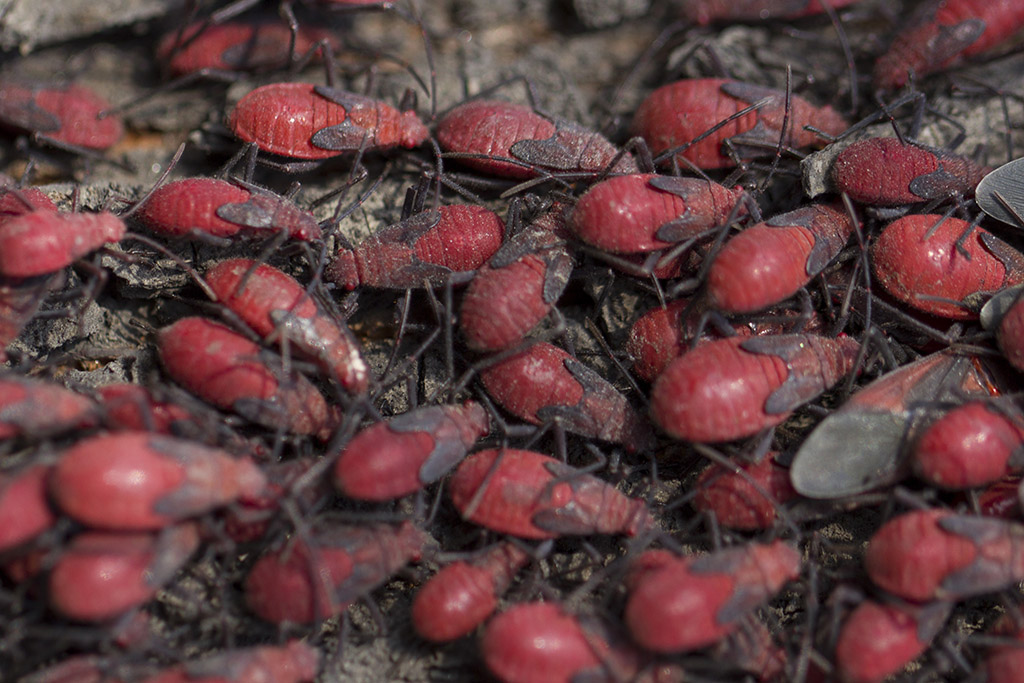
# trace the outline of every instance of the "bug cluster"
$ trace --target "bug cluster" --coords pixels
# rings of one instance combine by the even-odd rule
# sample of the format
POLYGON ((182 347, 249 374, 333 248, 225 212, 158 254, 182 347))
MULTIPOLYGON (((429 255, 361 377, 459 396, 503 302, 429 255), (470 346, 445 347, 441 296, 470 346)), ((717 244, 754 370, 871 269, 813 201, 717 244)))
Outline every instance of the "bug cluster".
POLYGON ((482 679, 513 681, 1000 681, 1017 680, 1024 628, 1021 460, 1024 420, 1016 392, 1024 366, 1024 257, 1017 232, 983 216, 972 199, 981 178, 1018 148, 1024 84, 1012 77, 1020 57, 999 55, 1024 22, 1021 3, 921 0, 886 9, 873 0, 666 0, 598 19, 587 3, 526 2, 529 39, 567 55, 553 72, 568 88, 552 87, 541 58, 501 74, 502 43, 488 32, 520 26, 498 3, 200 1, 124 35, 124 47, 97 36, 94 55, 61 44, 10 62, 0 78, 0 124, 7 132, 0 215, 0 672, 22 681, 258 681, 482 679), (581 54, 600 62, 609 82, 569 71, 581 54), (97 71, 121 74, 103 98, 86 85, 97 71), (184 125, 163 117, 178 107, 200 112, 184 125), (116 69, 144 59, 149 71, 116 69), (56 62, 62 78, 41 77, 56 62))

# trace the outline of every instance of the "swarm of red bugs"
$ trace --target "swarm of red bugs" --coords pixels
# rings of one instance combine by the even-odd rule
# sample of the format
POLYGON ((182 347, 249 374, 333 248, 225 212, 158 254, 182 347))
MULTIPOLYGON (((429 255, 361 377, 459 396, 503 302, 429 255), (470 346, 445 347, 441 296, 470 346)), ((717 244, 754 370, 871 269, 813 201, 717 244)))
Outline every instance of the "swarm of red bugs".
POLYGON ((589 3, 537 0, 510 13, 501 3, 311 0, 197 2, 127 33, 97 36, 84 55, 80 41, 5 60, 0 92, 0 546, 0 678, 33 682, 434 680, 569 681, 1015 681, 1024 624, 1024 410, 1021 389, 1024 253, 1019 232, 986 217, 972 200, 982 175, 1018 154, 1024 87, 1011 41, 1024 21, 1019 3, 922 0, 889 7, 877 0, 673 0, 595 17, 589 3), (545 47, 508 70, 489 68, 530 43, 545 47))

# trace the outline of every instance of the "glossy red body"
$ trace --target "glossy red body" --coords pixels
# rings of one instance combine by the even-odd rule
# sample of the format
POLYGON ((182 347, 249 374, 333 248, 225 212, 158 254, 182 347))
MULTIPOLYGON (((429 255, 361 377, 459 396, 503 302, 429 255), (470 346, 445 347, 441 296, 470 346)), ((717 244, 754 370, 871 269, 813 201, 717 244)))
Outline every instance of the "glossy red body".
POLYGON ((24 543, 55 525, 56 516, 49 504, 47 493, 47 480, 51 468, 46 465, 31 465, 16 471, 0 473, 0 552, 7 551, 24 543))
POLYGON ((513 356, 482 371, 481 379, 489 395, 501 406, 520 419, 535 425, 557 419, 566 431, 621 444, 630 450, 642 450, 652 444, 651 427, 629 404, 625 397, 597 372, 579 362, 565 351, 547 342, 541 342, 531 346, 527 351, 513 356))
POLYGON ((467 205, 447 205, 439 208, 437 212, 427 210, 398 223, 381 229, 353 249, 341 248, 325 272, 325 278, 350 289, 359 285, 401 289, 422 287, 425 281, 434 286, 441 286, 455 273, 476 270, 489 260, 501 245, 505 228, 497 214, 481 206, 467 205))
POLYGON ((231 259, 218 264, 206 272, 205 280, 221 302, 235 313, 258 334, 281 345, 287 343, 288 349, 319 364, 331 378, 335 379, 351 394, 365 394, 369 384, 369 369, 362 356, 358 342, 344 323, 336 320, 323 310, 302 284, 279 269, 247 259, 231 259))
POLYGON ((745 473, 746 477, 713 464, 702 473, 696 484, 697 493, 693 502, 695 508, 701 511, 713 512, 718 523, 730 528, 750 531, 768 529, 774 524, 777 518, 776 506, 796 498, 797 494, 790 482, 788 470, 776 464, 777 452, 769 452, 757 463, 738 463, 738 467, 745 473), (765 497, 761 490, 766 491, 771 497, 771 501, 765 497), (759 491, 754 484, 761 486, 759 491))
MULTIPOLYGON (((818 0, 682 0, 681 13, 683 18, 701 25, 706 25, 714 22, 739 21, 761 21, 771 19, 794 19, 822 13, 825 11, 822 3, 818 0)), ((858 0, 828 0, 827 5, 837 10, 858 0)))
POLYGON ((393 500, 417 491, 439 479, 462 460, 478 439, 489 432, 489 419, 485 409, 472 400, 462 405, 438 405, 421 407, 365 428, 355 435, 337 460, 333 470, 335 484, 345 496, 360 500, 378 501, 393 500))
POLYGON ((784 146, 798 148, 820 144, 821 140, 817 135, 804 129, 804 125, 812 125, 830 135, 836 136, 848 127, 847 121, 829 106, 819 108, 793 94, 787 136, 782 135, 782 124, 786 114, 785 92, 757 85, 722 79, 686 79, 663 86, 650 94, 636 111, 632 126, 632 134, 644 137, 655 156, 686 144, 731 116, 767 97, 773 98, 769 103, 730 122, 699 142, 678 153, 676 157, 681 165, 688 161, 703 169, 725 168, 734 166, 736 162, 721 150, 723 142, 729 140, 741 158, 773 155, 781 139, 784 146))
POLYGON ((890 137, 882 137, 858 141, 843 149, 833 163, 831 172, 836 191, 847 193, 853 201, 873 206, 897 206, 937 199, 944 199, 956 196, 971 197, 982 178, 993 169, 975 163, 968 158, 948 151, 890 137))
POLYGON ((112 619, 150 600, 199 547, 199 537, 193 524, 186 524, 166 529, 158 535, 139 533, 124 534, 93 532, 79 534, 69 543, 51 571, 49 578, 49 598, 52 608, 69 619, 92 622, 112 619))
POLYGON ((312 533, 312 547, 301 540, 286 549, 267 553, 254 564, 244 583, 245 598, 250 609, 260 618, 273 623, 312 623, 341 613, 353 602, 386 581, 399 569, 411 560, 418 559, 427 536, 409 522, 400 525, 366 524, 355 526, 332 525, 312 533))
POLYGON ((176 424, 192 423, 193 419, 191 414, 182 407, 173 403, 157 401, 149 391, 141 385, 125 383, 118 383, 104 386, 98 389, 104 415, 104 423, 109 428, 120 431, 151 431, 161 434, 172 435, 176 424))
POLYGON ((996 331, 996 341, 1003 355, 1009 363, 1019 370, 1024 371, 1024 302, 1018 301, 1008 309, 1000 321, 996 331))
POLYGON ((22 436, 36 438, 94 426, 99 423, 99 406, 88 397, 74 392, 57 383, 11 375, 0 378, 0 440, 22 436))
POLYGON ((811 400, 830 387, 851 370, 860 345, 851 338, 831 339, 814 335, 793 335, 722 339, 703 344, 673 361, 655 381, 651 394, 651 408, 654 419, 665 432, 678 439, 701 442, 721 442, 747 437, 784 421, 796 407, 811 400))
POLYGON ((6 348, 9 343, 17 338, 26 324, 33 318, 50 290, 59 287, 64 280, 61 273, 26 279, 0 277, 0 362, 5 362, 7 358, 6 348))
POLYGON ((251 460, 235 458, 224 452, 179 439, 148 433, 122 433, 97 436, 82 440, 62 454, 50 477, 51 495, 59 507, 75 520, 95 528, 129 531, 161 529, 176 521, 201 514, 239 498, 257 496, 266 486, 266 477, 251 460))
POLYGON ((1024 282, 1024 256, 1004 242, 981 228, 975 228, 961 244, 970 258, 956 250, 955 244, 969 228, 968 222, 955 218, 930 214, 905 216, 887 225, 873 244, 872 257, 876 278, 891 295, 921 311, 947 318, 962 320, 977 320, 979 303, 971 299, 983 294, 1024 282), (926 234, 942 220, 931 236, 925 239, 926 234), (937 297, 948 301, 933 300, 937 297))
MULTIPOLYGON (((641 174, 611 178, 594 185, 578 201, 571 215, 570 225, 574 233, 583 241, 602 250, 615 253, 635 253, 667 248, 681 241, 698 236, 717 226, 723 225, 735 208, 743 193, 741 186, 730 189, 709 180, 641 174)), ((746 209, 740 209, 735 215, 743 215, 746 209)))
POLYGON ((857 606, 843 624, 836 647, 835 660, 841 683, 880 683, 891 675, 898 672, 927 649, 949 612, 948 606, 936 605, 924 607, 901 606, 865 601, 857 606))
POLYGON ((887 90, 899 88, 907 83, 911 75, 918 79, 952 65, 966 58, 982 53, 1008 39, 1024 25, 1024 5, 1014 0, 930 0, 919 7, 916 13, 902 25, 889 50, 876 61, 874 72, 874 84, 878 89, 887 90))
POLYGON ((465 636, 486 620, 496 610, 500 596, 504 593, 517 573, 529 560, 529 555, 515 544, 504 541, 478 557, 468 561, 457 561, 445 566, 422 586, 413 600, 411 615, 413 627, 422 638, 434 642, 448 642, 465 636))
POLYGON ((958 515, 946 510, 931 509, 910 512, 890 520, 879 529, 868 544, 864 561, 869 576, 876 585, 904 599, 920 602, 934 600, 955 600, 1000 590, 1024 579, 1024 525, 994 518, 958 515))
POLYGON ((780 590, 783 585, 800 574, 801 555, 793 546, 779 540, 769 544, 752 543, 718 551, 705 556, 673 559, 645 571, 634 580, 625 610, 625 621, 635 642, 650 651, 662 653, 684 652, 716 643, 738 627, 740 620, 780 590))
POLYGON ((199 397, 221 408, 234 411, 252 421, 273 429, 284 429, 296 434, 311 434, 323 439, 328 439, 339 418, 339 410, 328 405, 318 390, 304 376, 293 374, 283 379, 262 361, 260 347, 222 325, 200 318, 186 318, 158 332, 158 350, 164 367, 174 380, 199 397))
MULTIPOLYGON (((558 118, 550 119, 534 111, 528 106, 493 100, 475 100, 454 108, 441 119, 436 130, 436 138, 444 152, 455 155, 460 163, 488 174, 512 178, 533 178, 542 172, 596 173, 606 170, 620 150, 599 134, 571 121, 558 118)), ((610 170, 615 173, 636 173, 637 167, 632 157, 626 154, 610 170)))
POLYGON ((986 403, 973 402, 955 408, 929 426, 920 436, 912 452, 913 465, 918 476, 934 486, 947 489, 961 489, 978 487, 995 482, 1006 475, 1024 469, 1024 427, 1014 421, 1013 417, 986 403))
POLYGON ((110 212, 94 213, 55 213, 47 209, 38 209, 0 223, 0 276, 24 278, 56 272, 107 243, 117 242, 124 236, 126 229, 122 220, 110 212))
POLYGON ((143 679, 142 683, 301 683, 314 681, 320 668, 320 651, 298 640, 293 640, 282 646, 261 646, 229 650, 196 660, 171 667, 158 674, 143 679))
POLYGON ((531 451, 506 449, 475 452, 459 466, 448 484, 453 503, 465 519, 494 531, 524 538, 545 539, 568 535, 621 534, 633 536, 653 528, 654 523, 644 501, 629 498, 607 483, 592 475, 584 473, 554 458, 531 451))
POLYGON ((297 159, 313 160, 330 158, 347 152, 383 150, 397 146, 415 148, 428 138, 429 132, 414 112, 400 112, 383 102, 365 96, 306 83, 270 83, 257 88, 242 98, 231 113, 229 124, 236 136, 246 142, 255 142, 262 151, 297 159))
POLYGON ((109 103, 85 86, 77 85, 55 86, 51 87, 29 86, 13 82, 0 83, 0 126, 27 133, 39 133, 59 142, 74 146, 96 150, 107 150, 120 140, 124 132, 123 124, 117 116, 111 116, 101 119, 97 117, 99 113, 110 108, 109 103))

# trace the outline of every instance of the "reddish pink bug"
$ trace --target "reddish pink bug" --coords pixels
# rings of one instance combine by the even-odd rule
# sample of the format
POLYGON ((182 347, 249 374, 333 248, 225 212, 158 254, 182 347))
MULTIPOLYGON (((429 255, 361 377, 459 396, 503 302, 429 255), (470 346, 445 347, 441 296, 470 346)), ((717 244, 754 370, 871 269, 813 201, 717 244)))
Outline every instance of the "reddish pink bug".
POLYGON ((103 621, 112 619, 150 600, 199 547, 199 536, 193 523, 166 528, 157 535, 142 533, 111 533, 91 532, 79 534, 65 548, 49 575, 49 600, 53 609, 68 618, 80 621, 103 621))
POLYGON ((369 369, 362 356, 358 342, 343 322, 336 321, 321 307, 298 281, 276 268, 247 259, 232 259, 218 264, 206 272, 205 280, 220 301, 234 312, 258 334, 265 338, 281 335, 290 347, 319 364, 351 394, 366 393, 369 383, 369 369))
POLYGON ((320 651, 298 640, 292 640, 282 646, 261 646, 229 650, 171 667, 156 675, 145 678, 141 683, 300 683, 313 681, 317 676, 320 666, 320 651))
POLYGON ((295 82, 269 84, 255 89, 240 100, 231 113, 229 124, 237 137, 247 142, 256 143, 261 150, 286 157, 308 160, 326 159, 347 152, 381 150, 399 146, 410 148, 419 147, 429 136, 429 132, 414 112, 400 112, 383 102, 364 96, 325 86, 295 82))
POLYGON ((499 598, 509 586, 519 569, 527 564, 530 556, 517 545, 504 541, 472 560, 454 562, 445 566, 422 586, 413 600, 411 614, 413 627, 422 638, 434 642, 448 642, 465 636, 486 620, 497 608, 499 598))
POLYGON ((777 464, 778 452, 769 452, 759 462, 738 464, 739 469, 747 476, 723 469, 720 465, 712 465, 702 473, 696 484, 697 494, 694 500, 694 507, 702 511, 714 512, 716 520, 725 527, 743 530, 757 530, 769 528, 777 518, 776 507, 797 497, 796 491, 791 486, 788 470, 777 464), (763 491, 771 495, 771 500, 764 497, 763 491))
POLYGON ((51 468, 46 465, 31 465, 17 471, 0 473, 0 552, 10 550, 32 539, 53 526, 56 521, 56 517, 48 502, 47 493, 47 479, 51 468))
POLYGON ((0 223, 0 275, 21 278, 47 274, 58 271, 107 243, 113 243, 121 240, 126 230, 123 221, 112 213, 58 213, 45 209, 38 209, 0 223))
POLYGON ((757 311, 778 303, 793 295, 823 270, 841 251, 855 227, 854 222, 847 214, 827 205, 812 205, 791 211, 745 229, 726 243, 714 259, 707 276, 707 292, 710 305, 724 312, 741 313, 757 311))
POLYGON ((175 438, 147 433, 124 433, 96 436, 79 442, 62 454, 50 477, 50 490, 55 501, 63 511, 78 521, 93 527, 124 531, 161 529, 176 521, 201 514, 239 498, 258 496, 267 484, 265 476, 251 460, 235 458, 227 453, 175 438))
POLYGON ((701 442, 720 442, 746 437, 783 422, 794 409, 818 396, 851 370, 860 345, 851 338, 831 339, 814 335, 784 335, 716 340, 701 345, 672 362, 654 383, 651 395, 652 416, 665 432, 678 439, 701 442))
POLYGON ((339 614, 358 598, 368 593, 385 581, 408 562, 418 558, 428 537, 412 524, 406 522, 400 525, 368 524, 357 526, 334 525, 317 530, 311 536, 311 544, 301 541, 288 549, 265 554, 253 566, 244 584, 246 601, 250 609, 260 618, 273 623, 310 623, 339 614))
POLYGON ((545 539, 566 535, 621 534, 633 536, 653 528, 654 522, 644 502, 627 497, 605 482, 546 455, 531 451, 507 449, 497 450, 479 451, 463 461, 450 481, 449 491, 455 506, 466 519, 491 530, 524 538, 545 539))
POLYGON ((210 235, 214 237, 232 237, 238 235, 271 235, 284 233, 293 238, 307 241, 321 238, 322 232, 314 217, 308 212, 300 209, 287 199, 257 186, 237 180, 231 182, 214 178, 188 178, 169 183, 155 190, 139 208, 139 218, 153 231, 168 237, 187 237, 193 235, 210 235))
POLYGON ((417 491, 439 479, 463 459, 475 442, 489 432, 489 421, 485 408, 469 400, 463 405, 442 405, 421 407, 363 429, 349 443, 334 465, 334 482, 343 494, 354 499, 376 501, 392 500, 417 491))
POLYGON ((758 681, 765 682, 782 680, 787 668, 788 657, 786 651, 777 645, 771 633, 755 614, 741 620, 737 628, 728 634, 714 646, 712 652, 716 661, 736 669, 756 675, 758 681))
POLYGON ((982 53, 1008 39, 1024 25, 1024 5, 1014 0, 930 0, 919 7, 894 39, 891 48, 875 62, 874 83, 880 90, 890 90, 902 87, 912 76, 918 78, 941 70, 966 58, 982 53))
MULTIPOLYGON (((441 148, 467 166, 488 174, 512 178, 533 178, 542 171, 580 173, 595 173, 607 170, 620 151, 601 135, 571 121, 543 116, 527 106, 502 101, 476 100, 460 105, 446 114, 438 124, 436 135, 441 148)), ((632 157, 626 153, 609 169, 614 173, 634 173, 638 170, 632 157)))
POLYGON ((861 140, 846 147, 837 155, 832 167, 832 178, 837 190, 846 193, 856 202, 873 206, 897 206, 956 196, 971 197, 982 178, 993 169, 975 163, 966 157, 911 141, 888 137, 861 140))
POLYGON ((683 0, 681 10, 682 17, 701 26, 720 21, 761 21, 771 19, 795 19, 825 12, 824 5, 836 9, 852 4, 858 0, 827 0, 826 4, 819 0, 683 0))
POLYGON ((612 178, 594 185, 578 201, 572 213, 570 225, 580 239, 602 250, 615 253, 634 253, 662 249, 699 235, 725 223, 731 214, 742 215, 746 211, 741 207, 736 210, 744 191, 738 186, 731 190, 710 180, 640 174, 612 178))
POLYGON ((498 215, 483 207, 471 205, 448 205, 416 214, 396 224, 381 229, 354 249, 342 248, 325 272, 325 278, 350 289, 361 284, 365 286, 402 289, 423 286, 424 280, 433 286, 442 285, 456 274, 477 269, 490 259, 501 245, 504 227, 498 215))
POLYGON ((40 134, 53 141, 67 146, 97 150, 107 150, 120 140, 124 131, 122 122, 116 117, 99 118, 99 113, 109 109, 109 104, 88 88, 80 85, 48 86, 32 86, 7 81, 0 84, 0 125, 23 132, 40 134))
MULTIPOLYGON (((295 486, 312 468, 315 462, 308 457, 265 464, 260 466, 267 479, 267 486, 256 497, 248 496, 223 509, 220 513, 224 533, 237 543, 248 543, 262 539, 270 526, 273 517, 280 512, 282 501, 293 492, 295 486)), ((323 498, 330 495, 330 486, 322 477, 314 483, 294 491, 294 498, 311 509, 323 498)))
POLYGON ((191 423, 193 419, 192 415, 183 407, 173 403, 158 401, 154 398, 150 391, 141 385, 125 383, 118 383, 104 386, 98 389, 104 413, 104 422, 108 428, 123 431, 150 431, 171 436, 176 430, 176 426, 191 423))
POLYGON ((0 362, 5 362, 7 358, 6 348, 9 343, 17 338, 25 326, 33 317, 39 309, 50 290, 58 288, 64 280, 62 273, 27 279, 0 277, 0 362))
POLYGON ((328 406, 322 395, 305 377, 294 373, 284 379, 260 360, 262 351, 259 346, 219 324, 200 318, 186 318, 158 332, 158 348, 161 361, 173 379, 201 398, 221 408, 231 410, 254 422, 275 429, 284 429, 296 434, 311 434, 325 440, 329 438, 339 418, 338 408, 328 406))
POLYGON ((99 421, 99 406, 89 398, 71 391, 56 383, 13 376, 0 377, 0 439, 8 439, 19 436, 40 437, 95 426, 99 421))
POLYGON ((625 609, 625 621, 635 642, 650 651, 662 653, 684 652, 715 643, 737 628, 741 618, 766 601, 786 583, 800 575, 801 554, 791 545, 780 540, 769 544, 752 543, 745 546, 724 549, 705 556, 675 559, 636 577, 625 609))
POLYGON ((805 125, 811 124, 828 135, 836 136, 848 127, 847 122, 829 106, 818 108, 798 96, 792 95, 787 133, 783 135, 782 125, 787 114, 785 92, 762 86, 723 79, 689 79, 671 83, 652 92, 639 107, 633 119, 632 132, 647 141, 653 153, 660 154, 684 145, 689 145, 674 157, 680 163, 690 162, 703 169, 733 167, 737 163, 720 148, 727 141, 741 158, 771 155, 781 141, 784 146, 794 148, 811 146, 819 143, 817 134, 804 130, 805 125), (771 99, 757 109, 729 122, 709 136, 693 144, 693 140, 721 122, 766 98, 771 99))
POLYGON ((19 216, 34 210, 48 210, 56 213, 58 208, 46 193, 35 187, 19 188, 15 187, 12 180, 6 177, 0 177, 0 222, 19 216))
POLYGON ((865 552, 864 563, 871 580, 878 586, 904 599, 919 602, 934 600, 955 600, 1000 590, 1024 579, 1024 526, 995 518, 955 514, 947 510, 931 509, 910 512, 888 521, 872 537, 865 552))
POLYGON ((878 237, 872 248, 872 257, 876 276, 885 289, 896 298, 921 311, 948 318, 963 320, 977 319, 980 302, 976 299, 983 294, 1024 282, 1024 256, 1004 242, 985 230, 972 227, 961 219, 930 214, 905 216, 889 224, 878 237))

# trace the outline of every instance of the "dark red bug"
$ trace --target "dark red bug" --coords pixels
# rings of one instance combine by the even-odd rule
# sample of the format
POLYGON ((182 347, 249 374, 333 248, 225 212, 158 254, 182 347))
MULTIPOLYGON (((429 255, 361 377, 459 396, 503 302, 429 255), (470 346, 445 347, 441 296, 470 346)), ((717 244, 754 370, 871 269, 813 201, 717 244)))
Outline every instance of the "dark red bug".
POLYGON ((662 653, 685 652, 715 643, 737 628, 741 619, 778 592, 784 584, 798 577, 801 566, 801 555, 793 546, 782 540, 767 544, 754 543, 717 551, 704 556, 673 559, 645 571, 634 578, 625 612, 625 621, 635 642, 650 651, 662 653))
MULTIPOLYGON (((507 241, 477 273, 465 291, 460 315, 460 326, 468 348, 480 352, 492 352, 510 348, 524 339, 530 331, 548 315, 568 283, 573 264, 564 236, 547 224, 534 224, 507 241)), ((562 207, 557 207, 551 211, 562 215, 562 207)), ((563 223, 558 217, 545 222, 563 223)))
MULTIPOLYGON (((825 12, 824 3, 819 0, 682 0, 680 11, 684 18, 700 25, 706 25, 715 22, 738 21, 762 21, 770 19, 794 19, 825 12)), ((837 9, 853 3, 858 0, 827 0, 827 6, 837 9)))
POLYGON ((229 181, 213 178, 186 178, 169 183, 155 190, 139 209, 139 218, 154 232, 169 237, 188 237, 194 235, 210 235, 214 237, 232 237, 238 235, 271 236, 284 233, 293 238, 307 241, 321 238, 322 232, 314 217, 308 212, 300 209, 289 200, 257 186, 237 180, 229 181))
POLYGON ((933 603, 923 606, 888 604, 865 600, 846 618, 839 635, 835 655, 836 667, 841 683, 880 683, 891 675, 897 673, 926 650, 947 619, 952 606, 948 603, 933 603))
POLYGON ((176 430, 176 426, 191 423, 194 417, 183 407, 173 403, 156 400, 150 391, 141 385, 126 383, 118 383, 100 387, 98 391, 104 415, 104 423, 109 428, 120 431, 150 431, 171 436, 176 430))
POLYGON ((176 521, 201 514, 239 498, 259 496, 267 484, 265 476, 252 461, 187 441, 149 433, 122 433, 90 437, 63 452, 50 477, 50 488, 53 499, 62 510, 77 521, 98 528, 129 531, 161 529, 176 521))
POLYGON ((956 600, 1001 590, 1024 579, 1024 525, 995 518, 955 514, 947 510, 932 509, 908 512, 887 522, 872 537, 866 549, 864 561, 869 576, 876 585, 893 594, 910 601, 956 600))
POLYGON ((413 600, 411 615, 413 627, 422 638, 434 642, 448 642, 465 636, 486 620, 496 610, 500 596, 504 593, 517 573, 529 560, 529 555, 516 544, 503 542, 471 560, 454 562, 445 566, 422 586, 413 600))
POLYGON ((497 214, 481 206, 467 205, 448 205, 416 214, 398 223, 379 230, 354 249, 342 247, 325 272, 325 278, 350 289, 360 285, 374 287, 403 289, 423 286, 425 280, 432 286, 442 286, 455 274, 476 270, 489 260, 501 245, 505 228, 497 214))
POLYGON ((319 671, 321 655, 319 650, 298 640, 292 640, 282 646, 267 645, 229 650, 171 667, 158 674, 143 679, 142 683, 299 683, 314 681, 319 671))
POLYGON ((917 309, 934 315, 961 320, 977 319, 981 296, 1024 281, 1024 255, 982 228, 975 228, 962 240, 971 226, 961 219, 929 214, 905 216, 891 223, 880 233, 872 248, 872 259, 877 279, 891 295, 917 309))
POLYGON ((960 61, 984 52, 1008 39, 1024 25, 1024 6, 1016 0, 928 0, 903 25, 888 51, 877 59, 874 70, 874 81, 876 88, 890 90, 902 87, 911 77, 920 78, 943 69, 960 61))
POLYGON ((32 539, 53 526, 56 521, 56 517, 49 504, 47 494, 47 481, 50 471, 49 465, 29 465, 19 470, 0 473, 0 552, 7 551, 32 539))
POLYGON ((254 564, 244 583, 246 601, 250 609, 260 618, 273 623, 312 623, 341 613, 355 600, 365 595, 384 582, 409 561, 419 558, 427 536, 412 524, 405 522, 400 525, 364 524, 357 526, 330 525, 311 533, 310 544, 302 540, 287 549, 267 553, 254 564))
POLYGON ((280 369, 280 359, 276 358, 273 369, 261 360, 267 353, 254 343, 222 325, 200 318, 186 318, 158 332, 158 349, 162 363, 174 380, 201 398, 221 408, 234 411, 252 421, 274 429, 283 429, 296 434, 311 434, 323 439, 329 438, 339 418, 338 409, 328 405, 320 392, 304 376, 294 373, 284 377, 280 369))
POLYGON ((266 339, 278 338, 278 342, 319 364, 333 378, 352 394, 365 394, 369 384, 369 369, 361 353, 359 344, 345 324, 332 318, 297 280, 277 268, 248 259, 232 259, 218 264, 206 272, 205 280, 220 302, 229 308, 257 333, 266 339))
POLYGON ((654 523, 644 501, 629 498, 607 483, 590 474, 584 473, 554 458, 531 451, 507 449, 493 450, 476 452, 461 464, 451 479, 449 489, 454 505, 466 519, 491 530, 524 538, 545 539, 568 535, 623 534, 633 536, 653 528, 654 523))
POLYGON ((1006 360, 1018 370, 1024 370, 1024 304, 1022 299, 1011 291, 994 297, 992 301, 992 310, 991 315, 983 307, 982 322, 985 327, 990 330, 994 327, 998 346, 1006 360), (1005 311, 996 310, 1004 303, 1007 297, 1012 297, 1012 301, 1008 303, 1005 311))
POLYGON ((778 303, 793 295, 824 269, 842 250, 854 229, 854 222, 847 214, 827 205, 813 205, 800 208, 749 227, 728 241, 714 259, 707 276, 707 292, 710 305, 724 312, 741 313, 757 311, 778 303))
POLYGON ((968 158, 945 150, 926 146, 916 142, 889 137, 881 137, 858 141, 845 148, 837 155, 832 167, 832 178, 837 191, 844 192, 857 202, 873 206, 897 206, 958 196, 971 197, 982 178, 993 169, 975 163, 968 158))
POLYGON ((625 397, 597 372, 582 363, 563 350, 547 342, 533 344, 528 350, 489 367, 481 373, 481 379, 489 395, 499 404, 518 418, 536 425, 556 419, 566 431, 621 444, 630 450, 642 450, 651 445, 653 438, 649 425, 629 404, 625 397))
POLYGON ((120 140, 124 132, 123 125, 117 117, 98 118, 99 113, 110 108, 108 103, 87 87, 73 84, 58 86, 27 85, 11 81, 0 82, 0 125, 22 132, 41 134, 50 139, 70 146, 96 150, 107 150, 120 140))
POLYGON ((0 439, 9 439, 20 435, 35 438, 94 426, 99 423, 100 410, 98 404, 86 396, 71 391, 56 383, 9 375, 0 378, 0 439))
POLYGON ((696 483, 697 492, 693 504, 697 510, 713 512, 718 523, 730 528, 745 530, 761 530, 769 528, 777 519, 776 507, 797 497, 796 491, 792 488, 788 470, 777 464, 778 452, 769 452, 760 461, 753 463, 737 463, 738 467, 747 477, 714 464, 703 472, 696 483), (763 491, 767 492, 772 499, 765 498, 763 491))
POLYGON ((53 609, 69 619, 94 622, 112 619, 152 599, 199 547, 199 536, 193 523, 166 528, 158 534, 93 532, 82 533, 70 541, 58 559, 49 576, 49 600, 53 609))
POLYGON ((716 340, 701 345, 673 361, 657 379, 651 391, 651 408, 654 419, 665 432, 678 439, 701 442, 721 442, 754 435, 761 430, 781 423, 799 406, 811 400, 830 387, 851 370, 860 345, 851 338, 831 339, 815 335, 792 334, 784 335, 716 340))
POLYGON ((237 543, 248 543, 262 539, 270 527, 273 518, 280 513, 283 501, 291 494, 301 504, 311 509, 325 497, 331 495, 329 483, 322 478, 295 491, 296 485, 314 465, 315 461, 309 458, 299 458, 264 464, 260 466, 267 479, 267 485, 257 496, 248 496, 221 510, 219 514, 223 521, 223 532, 237 543))
POLYGON ((614 177, 594 185, 579 199, 571 215, 570 224, 573 231, 581 240, 602 250, 614 253, 631 253, 651 251, 670 247, 679 242, 695 237, 725 223, 731 214, 742 215, 746 210, 735 208, 743 194, 741 186, 730 189, 709 180, 647 174, 614 177))
MULTIPOLYGON (((541 171, 579 173, 596 173, 606 170, 620 151, 601 135, 579 124, 560 118, 548 118, 525 106, 503 101, 477 100, 460 105, 446 114, 438 124, 436 135, 441 148, 467 166, 488 174, 512 178, 533 178, 541 171)), ((638 170, 632 157, 626 153, 609 170, 614 173, 634 173, 638 170)))
POLYGON ((429 132, 414 112, 400 112, 382 101, 333 88, 305 83, 293 82, 268 84, 257 88, 242 98, 231 113, 229 124, 236 136, 246 142, 256 143, 261 150, 286 157, 308 160, 326 159, 348 152, 381 150, 399 146, 415 149, 428 138, 429 132))
POLYGON ((58 271, 106 244, 120 241, 127 230, 122 220, 112 213, 56 213, 47 209, 38 209, 9 219, 0 224, 0 275, 21 278, 43 275, 58 271))
POLYGON ((980 515, 1012 520, 1017 520, 1021 519, 1020 488, 1022 478, 1018 476, 1007 476, 979 491, 977 495, 978 508, 980 515))
POLYGON ((392 500, 412 493, 439 479, 462 460, 477 440, 489 432, 489 419, 484 407, 469 400, 463 405, 444 405, 420 407, 361 430, 347 445, 334 466, 334 482, 343 494, 354 499, 376 501, 392 500))
POLYGON ((829 135, 837 136, 848 127, 847 122, 829 106, 818 108, 795 94, 791 98, 791 107, 786 136, 782 131, 783 121, 786 117, 785 92, 767 87, 724 79, 688 79, 674 82, 657 89, 644 99, 634 116, 631 130, 646 141, 655 155, 690 143, 700 135, 744 109, 766 98, 771 100, 759 108, 727 123, 712 134, 675 155, 679 163, 691 162, 701 169, 727 168, 737 164, 722 148, 727 140, 741 159, 774 154, 780 140, 785 147, 796 148, 817 145, 820 140, 817 134, 804 130, 804 125, 812 125, 829 135))
POLYGON ((6 346, 18 337, 25 326, 38 311, 49 291, 58 288, 64 281, 62 273, 57 273, 28 279, 0 277, 0 362, 5 362, 7 359, 6 346))

